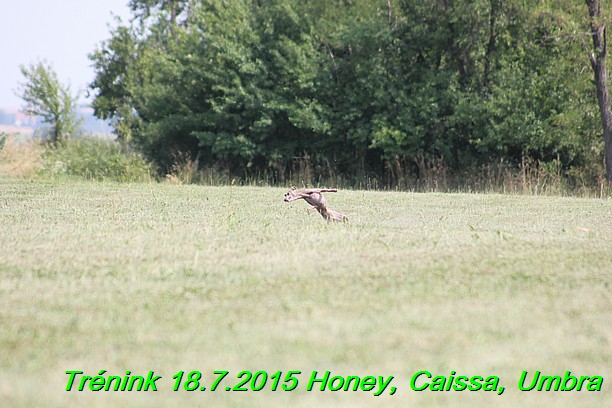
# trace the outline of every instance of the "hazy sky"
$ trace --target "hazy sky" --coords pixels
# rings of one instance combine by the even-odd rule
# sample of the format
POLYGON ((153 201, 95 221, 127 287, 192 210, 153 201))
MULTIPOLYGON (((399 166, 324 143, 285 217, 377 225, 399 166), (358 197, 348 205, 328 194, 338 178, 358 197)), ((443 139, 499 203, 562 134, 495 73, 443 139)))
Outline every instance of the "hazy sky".
POLYGON ((92 52, 100 42, 110 37, 109 24, 115 26, 112 14, 117 15, 126 20, 130 15, 127 5, 129 0, 7 0, 0 5, 0 108, 19 108, 22 104, 21 99, 14 94, 18 82, 23 82, 23 77, 19 69, 20 64, 28 64, 43 59, 51 63, 62 83, 70 83, 72 91, 84 90, 94 77, 93 69, 87 55, 92 52))

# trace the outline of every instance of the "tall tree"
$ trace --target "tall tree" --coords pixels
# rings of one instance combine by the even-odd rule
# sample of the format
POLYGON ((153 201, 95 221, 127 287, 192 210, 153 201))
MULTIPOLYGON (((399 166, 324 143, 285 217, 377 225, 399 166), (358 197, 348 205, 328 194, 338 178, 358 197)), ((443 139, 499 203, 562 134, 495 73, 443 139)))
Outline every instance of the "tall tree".
POLYGON ((568 34, 576 34, 585 17, 584 6, 571 0, 540 2, 485 0, 308 0, 203 0, 199 1, 131 0, 134 19, 114 29, 112 37, 90 56, 97 74, 93 86, 95 115, 113 119, 117 135, 153 157, 163 168, 173 162, 173 151, 189 151, 201 164, 239 174, 269 173, 281 180, 305 162, 311 163, 316 175, 336 174, 358 181, 370 175, 392 184, 420 176, 424 161, 440 164, 451 173, 473 172, 485 165, 501 161, 515 167, 526 157, 541 163, 557 163, 571 177, 594 181, 597 175, 593 152, 601 153, 600 124, 592 91, 592 75, 581 70, 585 57, 578 41, 564 41, 568 34))
POLYGON ((20 83, 17 93, 25 102, 23 110, 26 114, 42 117, 43 121, 51 125, 52 129, 52 141, 56 143, 69 136, 77 129, 82 120, 77 117, 76 108, 78 96, 71 94, 69 85, 64 85, 59 82, 57 75, 49 64, 40 61, 26 66, 20 66, 21 72, 27 81, 20 83))
POLYGON ((602 18, 601 5, 599 0, 585 0, 589 12, 591 33, 594 49, 590 56, 591 63, 594 73, 596 89, 604 135, 606 176, 608 183, 612 184, 612 110, 610 106, 607 67, 606 68, 607 46, 607 40, 606 35, 607 29, 605 20, 602 18))

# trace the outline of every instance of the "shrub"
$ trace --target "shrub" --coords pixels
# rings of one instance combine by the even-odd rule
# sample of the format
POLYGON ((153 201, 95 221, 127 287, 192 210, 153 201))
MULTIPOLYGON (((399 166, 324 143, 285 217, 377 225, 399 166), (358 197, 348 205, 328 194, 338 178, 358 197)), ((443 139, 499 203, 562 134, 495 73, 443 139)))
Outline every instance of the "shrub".
POLYGON ((49 146, 44 156, 45 162, 45 171, 53 175, 71 175, 99 181, 106 180, 126 182, 152 181, 152 166, 141 154, 127 150, 118 143, 113 141, 108 141, 90 138, 81 138, 66 141, 56 146, 49 146))

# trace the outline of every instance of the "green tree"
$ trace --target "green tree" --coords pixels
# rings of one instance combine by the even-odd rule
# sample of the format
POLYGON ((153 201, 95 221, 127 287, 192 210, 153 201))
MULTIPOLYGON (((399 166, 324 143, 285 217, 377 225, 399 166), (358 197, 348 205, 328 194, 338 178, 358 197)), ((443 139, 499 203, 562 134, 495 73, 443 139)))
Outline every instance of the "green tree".
POLYGON ((602 6, 599 0, 586 0, 586 4, 588 9, 590 20, 590 26, 594 50, 590 57, 592 66, 603 128, 606 172, 608 183, 612 184, 612 110, 610 105, 609 92, 609 85, 608 74, 606 65, 607 51, 607 31, 605 15, 602 11, 602 6))
POLYGON ((23 110, 26 114, 41 117, 43 121, 51 126, 52 142, 57 143, 70 136, 79 126, 82 120, 78 118, 76 111, 78 96, 71 94, 69 85, 64 85, 59 82, 57 75, 49 63, 40 62, 20 66, 21 72, 25 78, 25 82, 20 83, 16 94, 21 97, 25 103, 23 110))
POLYGON ((327 131, 323 108, 316 98, 317 79, 321 66, 320 53, 312 36, 310 22, 296 10, 300 2, 277 0, 262 6, 250 0, 225 1, 212 0, 192 3, 182 24, 174 27, 167 37, 165 13, 162 3, 150 8, 129 26, 120 26, 113 32, 113 36, 91 55, 97 74, 92 86, 95 94, 94 106, 97 115, 114 119, 117 131, 124 140, 131 136, 137 145, 161 162, 170 161, 175 150, 189 150, 203 162, 230 169, 258 167, 279 169, 309 148, 319 148, 324 141, 319 136, 327 131))
POLYGON ((517 169, 524 157, 535 161, 560 163, 564 171, 589 167, 591 176, 600 170, 601 144, 592 87, 592 75, 583 67, 584 11, 572 0, 538 2, 487 0, 234 0, 171 1, 167 0, 131 0, 134 17, 126 26, 121 22, 107 41, 90 56, 96 69, 94 109, 99 116, 113 119, 119 136, 147 153, 165 168, 177 150, 187 151, 203 165, 216 167, 237 175, 274 174, 281 180, 301 158, 309 157, 316 176, 327 169, 355 181, 371 175, 392 185, 402 183, 405 176, 420 178, 424 162, 436 163, 455 174, 474 173, 484 165, 502 161, 517 169))
POLYGON ((128 5, 138 19, 144 20, 153 15, 158 15, 162 12, 168 14, 170 26, 176 24, 177 19, 180 14, 188 8, 189 1, 181 0, 130 0, 128 5))
POLYGON ((97 74, 91 86, 94 91, 92 107, 96 116, 103 119, 112 119, 114 128, 119 140, 126 144, 131 143, 134 132, 138 125, 138 119, 134 114, 133 89, 138 87, 138 79, 136 74, 139 70, 135 67, 138 57, 138 42, 133 28, 122 25, 119 20, 120 25, 113 30, 111 38, 105 42, 89 56, 93 63, 93 67, 97 74))

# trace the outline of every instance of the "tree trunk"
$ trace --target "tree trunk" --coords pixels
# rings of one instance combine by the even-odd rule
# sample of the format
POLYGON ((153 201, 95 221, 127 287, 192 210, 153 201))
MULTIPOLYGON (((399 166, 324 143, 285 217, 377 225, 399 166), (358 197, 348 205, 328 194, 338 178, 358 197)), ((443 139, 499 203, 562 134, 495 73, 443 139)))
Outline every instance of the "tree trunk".
POLYGON ((59 117, 55 117, 53 125, 53 136, 52 141, 54 145, 57 145, 60 140, 60 133, 61 131, 59 121, 59 117))
POLYGON ((605 24, 601 18, 601 10, 599 0, 585 0, 589 12, 590 18, 591 34, 593 39, 594 51, 590 56, 591 64, 593 68, 598 100, 603 128, 604 140, 604 157, 608 184, 612 184, 612 110, 610 106, 608 84, 608 76, 606 66, 607 47, 606 30, 605 24))
POLYGON ((491 76, 493 55, 495 51, 496 41, 496 30, 497 14, 501 6, 500 0, 490 0, 489 5, 490 5, 489 16, 489 36, 484 60, 483 79, 483 95, 489 95, 491 90, 491 76))
POLYGON ((174 0, 170 0, 169 2, 169 6, 171 15, 171 21, 170 19, 171 26, 174 26, 176 22, 177 12, 177 5, 175 1, 174 0))

